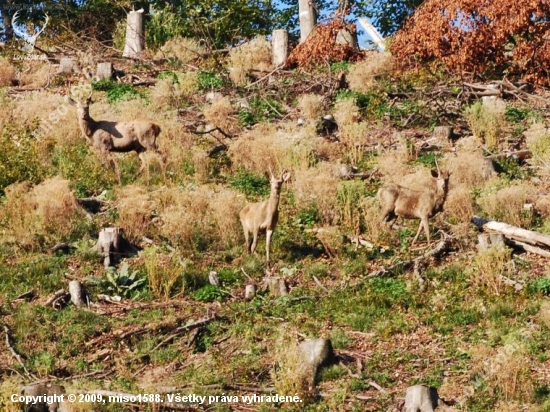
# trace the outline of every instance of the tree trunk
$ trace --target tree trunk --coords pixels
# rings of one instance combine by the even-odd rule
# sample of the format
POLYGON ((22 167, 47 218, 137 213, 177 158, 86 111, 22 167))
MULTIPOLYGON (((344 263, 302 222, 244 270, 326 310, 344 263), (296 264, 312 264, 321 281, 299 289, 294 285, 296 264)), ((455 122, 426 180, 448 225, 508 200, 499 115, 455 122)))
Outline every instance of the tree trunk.
POLYGON ((144 47, 143 17, 143 10, 138 11, 130 11, 127 17, 127 25, 125 46, 122 57, 137 58, 144 47))
POLYGON ((279 67, 285 63, 288 56, 288 34, 287 30, 282 29, 278 30, 274 30, 272 34, 272 59, 274 67, 279 67))
POLYGON ((4 28, 4 33, 5 41, 8 42, 13 38, 13 30, 11 24, 11 20, 12 16, 10 14, 7 10, 3 10, 2 15, 2 20, 4 28))
POLYGON ((300 34, 300 43, 305 42, 308 37, 313 30, 315 26, 317 17, 315 7, 313 0, 299 0, 299 12, 300 34))

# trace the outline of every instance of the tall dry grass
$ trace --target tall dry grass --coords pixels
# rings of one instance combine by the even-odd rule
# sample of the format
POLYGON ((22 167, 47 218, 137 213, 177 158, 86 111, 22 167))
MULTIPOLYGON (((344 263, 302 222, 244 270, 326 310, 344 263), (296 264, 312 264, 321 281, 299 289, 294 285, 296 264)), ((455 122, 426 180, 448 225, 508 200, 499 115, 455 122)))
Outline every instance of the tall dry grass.
POLYGON ((313 121, 318 121, 322 117, 323 111, 323 103, 324 97, 316 94, 308 93, 309 94, 304 94, 299 97, 297 106, 300 111, 302 115, 306 120, 313 121))
POLYGON ((395 64, 394 57, 388 52, 381 53, 375 52, 368 52, 364 60, 361 61, 350 67, 348 75, 346 77, 351 90, 365 93, 371 89, 378 79, 386 75, 390 74, 393 69, 395 64))
POLYGON ((189 64, 197 60, 202 58, 206 50, 202 44, 195 39, 187 38, 179 36, 176 36, 167 41, 159 50, 155 55, 155 59, 170 59, 170 58, 179 60, 183 65, 189 64))
POLYGON ((118 224, 123 230, 128 239, 132 242, 140 242, 143 236, 150 235, 153 230, 152 221, 153 213, 155 210, 155 203, 146 189, 137 185, 129 185, 120 188, 116 191, 118 218, 118 224))
POLYGON ((293 180, 293 186, 296 199, 296 207, 299 209, 315 208, 319 215, 322 225, 331 225, 338 224, 339 220, 338 201, 337 197, 339 180, 334 173, 334 166, 328 163, 321 163, 312 168, 303 170, 298 170, 294 173, 293 180))
POLYGON ((278 129, 275 125, 264 123, 240 136, 229 148, 228 153, 235 168, 244 168, 252 171, 257 174, 264 174, 270 167, 274 170, 305 170, 315 163, 316 156, 315 151, 315 138, 291 128, 283 129, 278 129))
POLYGON ((15 66, 13 66, 8 58, 0 56, 0 87, 10 86, 15 78, 16 70, 15 66))
POLYGON ((531 226, 534 216, 532 208, 526 208, 525 205, 533 203, 536 198, 537 190, 530 182, 523 182, 502 188, 496 187, 489 181, 487 187, 477 199, 477 203, 491 219, 501 221, 516 226, 527 228, 531 226))
POLYGON ((254 70, 259 71, 269 71, 273 69, 272 60, 271 43, 263 36, 257 36, 249 42, 241 45, 232 49, 229 54, 229 78, 237 85, 244 85, 248 83, 248 79, 247 75, 254 70))
POLYGON ((28 182, 16 183, 6 188, 4 202, 0 209, 0 219, 2 223, 4 235, 2 240, 28 248, 35 248, 63 240, 67 240, 74 233, 84 216, 83 211, 79 205, 74 194, 69 186, 69 181, 55 176, 33 187, 28 182))

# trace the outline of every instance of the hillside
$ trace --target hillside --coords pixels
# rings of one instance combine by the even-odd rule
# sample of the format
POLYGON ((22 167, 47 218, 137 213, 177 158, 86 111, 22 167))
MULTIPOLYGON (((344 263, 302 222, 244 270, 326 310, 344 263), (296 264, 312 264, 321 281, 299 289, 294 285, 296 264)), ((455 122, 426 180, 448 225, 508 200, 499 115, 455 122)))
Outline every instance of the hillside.
MULTIPOLYGON (((478 248, 479 229, 471 222, 474 215, 550 236, 550 133, 546 127, 549 94, 544 88, 502 80, 490 83, 453 76, 443 70, 399 71, 391 54, 367 53, 361 60, 306 68, 272 69, 268 44, 257 40, 226 55, 202 56, 188 51, 199 44, 164 49, 164 57, 134 62, 113 57, 116 79, 92 82, 80 73, 56 74, 56 66, 41 62, 0 62, 0 279, 0 406, 10 412, 20 408, 8 399, 24 384, 55 381, 71 393, 192 395, 220 397, 209 405, 176 402, 171 409, 222 411, 236 410, 395 411, 409 386, 422 383, 436 387, 442 399, 454 402, 456 411, 550 411, 550 281, 544 244, 528 252, 510 241, 478 248), (158 153, 145 151, 146 169, 141 173, 137 153, 103 153, 90 147, 80 130, 75 109, 65 99, 92 85, 91 117, 95 120, 124 121, 143 120, 159 124, 158 153), (430 170, 450 173, 443 209, 429 220, 431 245, 422 231, 412 247, 419 219, 398 220, 394 229, 382 224, 376 192, 386 184, 398 184, 419 193, 436 193, 430 170), (265 259, 265 235, 260 237, 256 254, 247 254, 239 213, 247 203, 268 199, 271 179, 281 178, 278 222, 273 233, 270 262, 265 259), (330 338, 336 357, 313 379, 304 369, 295 345, 310 338, 330 338), (102 228, 121 228, 125 241, 106 269, 102 255, 93 250, 102 228), (301 403, 235 402, 232 396, 298 395, 301 403), (74 279, 85 285, 92 302, 77 308, 65 295, 74 279), (267 286, 274 277, 276 286, 287 285, 281 297, 267 286), (246 285, 256 285, 256 295, 245 299, 246 285)), ((163 410, 159 404, 123 402, 73 404, 72 410, 163 410)), ((98 56, 83 53, 74 57, 81 68, 98 63, 98 56)))

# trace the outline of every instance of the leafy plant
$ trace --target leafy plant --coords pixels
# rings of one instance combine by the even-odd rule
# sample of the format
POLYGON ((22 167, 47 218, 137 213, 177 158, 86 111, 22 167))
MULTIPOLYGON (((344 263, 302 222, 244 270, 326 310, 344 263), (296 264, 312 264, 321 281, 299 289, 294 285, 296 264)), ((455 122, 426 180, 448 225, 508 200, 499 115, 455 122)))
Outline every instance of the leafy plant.
POLYGON ((193 298, 198 301, 205 302, 210 302, 214 301, 219 300, 223 297, 223 292, 216 286, 209 284, 204 286, 198 290, 193 294, 193 298))
POLYGON ((107 101, 112 104, 118 101, 125 99, 140 98, 144 98, 144 95, 137 90, 131 85, 124 83, 119 83, 106 79, 91 83, 94 90, 102 91, 106 91, 107 95, 107 101))
POLYGON ((224 86, 224 81, 220 74, 218 73, 207 71, 199 71, 198 74, 199 89, 202 91, 206 90, 219 89, 224 86))
POLYGON ((238 172, 229 179, 229 185, 248 196, 253 196, 262 197, 268 195, 270 190, 269 181, 266 176, 258 176, 247 170, 243 169, 239 169, 238 172))
POLYGON ((109 268, 105 275, 104 284, 108 292, 116 294, 126 298, 135 297, 140 293, 147 281, 147 277, 138 277, 139 271, 135 270, 130 273, 128 262, 124 261, 121 267, 118 271, 114 268, 109 268))
POLYGON ((544 295, 550 295, 550 278, 549 278, 545 276, 544 277, 540 277, 536 279, 529 284, 529 290, 533 293, 540 293, 544 295))

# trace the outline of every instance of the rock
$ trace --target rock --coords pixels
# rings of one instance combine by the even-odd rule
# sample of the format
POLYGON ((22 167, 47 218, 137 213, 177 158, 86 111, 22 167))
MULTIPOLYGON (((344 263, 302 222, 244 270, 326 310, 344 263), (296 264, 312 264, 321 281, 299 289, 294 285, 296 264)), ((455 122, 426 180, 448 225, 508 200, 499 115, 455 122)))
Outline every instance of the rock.
POLYGON ((65 388, 62 386, 53 384, 49 385, 41 384, 35 384, 22 387, 20 393, 23 396, 44 396, 42 395, 50 396, 53 402, 49 403, 43 402, 32 404, 23 404, 23 410, 27 412, 67 412, 71 410, 66 402, 59 402, 59 397, 65 394, 65 388))
POLYGON ((436 389, 425 385, 415 385, 407 388, 404 409, 405 412, 434 412, 438 405, 439 397, 436 389))

